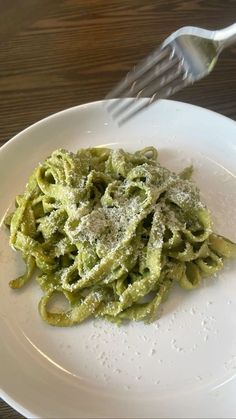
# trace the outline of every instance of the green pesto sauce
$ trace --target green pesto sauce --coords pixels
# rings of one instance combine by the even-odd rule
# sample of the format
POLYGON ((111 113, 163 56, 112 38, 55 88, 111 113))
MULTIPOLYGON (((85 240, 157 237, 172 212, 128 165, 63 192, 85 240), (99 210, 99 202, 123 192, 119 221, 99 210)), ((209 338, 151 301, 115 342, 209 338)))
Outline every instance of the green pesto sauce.
POLYGON ((61 326, 70 326, 80 323, 90 316, 101 317, 119 324, 125 320, 129 320, 150 322, 155 320, 159 306, 175 281, 182 287, 189 290, 198 287, 203 277, 213 274, 223 267, 223 259, 236 255, 236 245, 228 240, 213 233, 210 213, 200 199, 199 191, 191 179, 192 168, 186 168, 178 175, 161 166, 157 160, 157 152, 155 148, 149 147, 131 154, 122 150, 113 150, 106 148, 91 148, 79 150, 76 154, 63 150, 57 150, 33 171, 23 194, 16 197, 16 208, 13 214, 8 215, 4 223, 10 227, 10 245, 21 252, 26 265, 26 273, 10 282, 11 288, 20 288, 31 278, 36 268, 40 269, 37 280, 44 294, 39 303, 39 312, 43 320, 52 325, 61 326), (49 309, 51 298, 58 292, 63 294, 71 306, 67 311, 53 312, 49 309))

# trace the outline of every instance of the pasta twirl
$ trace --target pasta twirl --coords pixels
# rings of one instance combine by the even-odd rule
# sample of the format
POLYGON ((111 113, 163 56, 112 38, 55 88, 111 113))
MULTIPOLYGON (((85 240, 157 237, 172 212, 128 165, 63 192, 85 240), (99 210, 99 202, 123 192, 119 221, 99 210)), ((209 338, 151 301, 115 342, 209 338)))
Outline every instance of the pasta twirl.
POLYGON ((101 317, 118 324, 125 320, 129 320, 150 322, 154 320, 159 306, 165 299, 174 282, 178 282, 181 287, 190 290, 199 286, 203 277, 213 274, 222 268, 224 259, 236 255, 236 245, 225 238, 213 233, 210 213, 200 199, 199 191, 191 179, 192 168, 188 168, 178 175, 161 166, 157 160, 157 152, 155 148, 149 147, 131 154, 122 150, 113 150, 106 148, 92 148, 79 150, 76 154, 63 150, 57 150, 42 164, 35 169, 26 186, 24 194, 16 197, 16 210, 4 220, 10 228, 10 245, 21 252, 26 265, 26 273, 10 282, 11 288, 20 288, 31 278, 35 268, 39 269, 37 280, 43 293, 39 306, 41 318, 53 326, 70 326, 80 323, 91 316, 101 317), (51 312, 49 308, 51 300, 55 293, 62 293, 70 305, 68 310, 59 312, 51 312))

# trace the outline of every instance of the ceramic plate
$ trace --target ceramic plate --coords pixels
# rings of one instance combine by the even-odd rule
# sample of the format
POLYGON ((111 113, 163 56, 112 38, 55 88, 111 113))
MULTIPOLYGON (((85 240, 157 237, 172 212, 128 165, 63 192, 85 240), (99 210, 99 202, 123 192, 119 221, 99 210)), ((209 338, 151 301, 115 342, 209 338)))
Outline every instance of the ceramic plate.
MULTIPOLYGON (((55 328, 43 323, 36 308, 42 292, 34 281, 20 291, 11 290, 8 285, 9 280, 20 274, 24 268, 19 254, 8 247, 8 230, 0 223, 0 377, 1 397, 27 417, 52 418, 93 418, 97 417, 122 418, 173 418, 186 417, 235 418, 236 405, 236 262, 229 261, 219 275, 205 281, 200 289, 190 292, 174 288, 164 306, 160 319, 148 326, 141 323, 118 327, 99 320, 92 320, 73 328, 55 328)), ((202 196, 212 212, 216 231, 236 242, 236 123, 210 111, 174 101, 160 101, 129 123, 119 129, 109 118, 101 101, 66 110, 41 121, 22 132, 0 149, 0 220, 12 205, 16 194, 22 192, 27 179, 34 167, 54 150, 60 147, 75 151, 81 147, 98 146, 121 147, 132 151, 152 144, 159 149, 160 161, 169 168, 179 170, 192 163, 195 168, 194 177, 202 192, 202 196)))

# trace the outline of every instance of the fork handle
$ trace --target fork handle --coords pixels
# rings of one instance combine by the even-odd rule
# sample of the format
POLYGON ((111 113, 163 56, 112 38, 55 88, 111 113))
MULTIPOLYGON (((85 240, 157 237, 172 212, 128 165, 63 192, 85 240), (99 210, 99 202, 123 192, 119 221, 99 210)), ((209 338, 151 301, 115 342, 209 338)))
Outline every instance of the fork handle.
POLYGON ((235 43, 236 43, 236 23, 235 23, 223 29, 215 31, 214 36, 214 40, 218 42, 219 42, 221 50, 235 43))

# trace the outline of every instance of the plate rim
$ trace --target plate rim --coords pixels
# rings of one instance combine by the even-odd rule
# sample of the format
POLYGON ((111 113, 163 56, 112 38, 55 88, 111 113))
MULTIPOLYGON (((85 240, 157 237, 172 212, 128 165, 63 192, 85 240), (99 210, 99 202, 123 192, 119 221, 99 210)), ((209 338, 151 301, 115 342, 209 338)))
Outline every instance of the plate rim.
MULTIPOLYGON (((113 102, 121 99, 104 99, 100 100, 88 102, 78 105, 63 109, 57 112, 51 114, 39 120, 28 126, 16 134, 4 143, 0 148, 0 154, 8 148, 14 141, 18 140, 19 137, 38 125, 42 123, 46 123, 50 119, 56 118, 57 117, 68 112, 75 111, 79 109, 82 109, 87 107, 100 105, 104 105, 108 102, 113 102)), ((178 106, 191 108, 216 115, 219 118, 221 118, 227 121, 236 125, 236 120, 210 109, 200 106, 181 101, 178 101, 170 99, 159 99, 158 103, 168 103, 177 104, 178 106)), ((130 100, 130 98, 126 98, 122 100, 130 100)))

